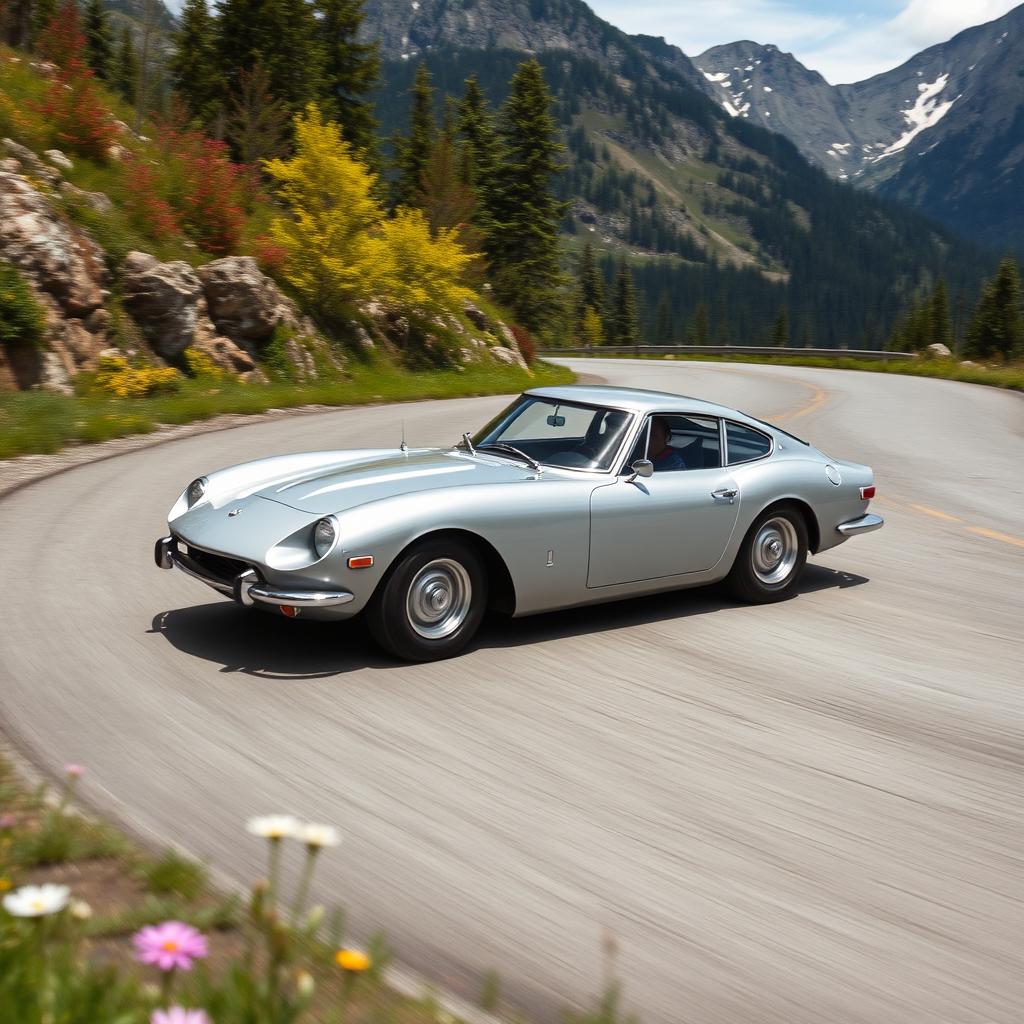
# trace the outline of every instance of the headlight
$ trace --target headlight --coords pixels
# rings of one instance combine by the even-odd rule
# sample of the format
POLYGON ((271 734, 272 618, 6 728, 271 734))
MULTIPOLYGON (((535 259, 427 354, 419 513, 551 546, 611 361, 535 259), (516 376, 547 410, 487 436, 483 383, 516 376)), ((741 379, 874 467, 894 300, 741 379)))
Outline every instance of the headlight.
POLYGON ((327 517, 318 521, 314 529, 314 545, 318 558, 323 558, 331 551, 337 539, 336 520, 332 517, 327 517))
POLYGON ((201 500, 205 493, 208 485, 208 480, 204 477, 200 477, 192 482, 188 487, 186 493, 186 498, 189 509, 193 507, 201 500))

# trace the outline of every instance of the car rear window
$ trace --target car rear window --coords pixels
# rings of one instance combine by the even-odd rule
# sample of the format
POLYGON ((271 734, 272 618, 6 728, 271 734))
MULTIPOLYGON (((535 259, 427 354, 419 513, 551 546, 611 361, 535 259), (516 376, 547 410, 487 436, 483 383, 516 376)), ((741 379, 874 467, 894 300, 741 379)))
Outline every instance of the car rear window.
POLYGON ((771 451, 771 440, 768 436, 753 428, 733 422, 726 422, 726 437, 728 460, 729 466, 758 459, 763 457, 771 451))

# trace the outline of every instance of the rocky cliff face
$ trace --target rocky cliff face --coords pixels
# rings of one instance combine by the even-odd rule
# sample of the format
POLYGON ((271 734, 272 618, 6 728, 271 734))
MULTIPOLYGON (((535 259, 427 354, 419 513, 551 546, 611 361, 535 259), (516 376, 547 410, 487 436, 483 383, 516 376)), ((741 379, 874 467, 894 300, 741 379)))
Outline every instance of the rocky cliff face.
POLYGON ((12 346, 0 347, 0 388, 26 387, 38 384, 58 390, 69 390, 71 377, 79 371, 95 369, 101 352, 108 346, 109 314, 104 305, 110 294, 104 252, 86 234, 56 216, 51 202, 21 173, 22 163, 13 157, 0 161, 0 255, 20 270, 30 286, 44 312, 46 323, 45 347, 41 349, 12 346))
POLYGON ((417 0, 399 3, 388 0, 367 0, 363 34, 365 38, 380 40, 382 55, 388 58, 410 59, 441 44, 457 41, 458 45, 474 49, 499 48, 531 52, 555 49, 573 50, 577 55, 606 58, 605 47, 617 37, 628 47, 625 35, 598 19, 582 0, 417 0))

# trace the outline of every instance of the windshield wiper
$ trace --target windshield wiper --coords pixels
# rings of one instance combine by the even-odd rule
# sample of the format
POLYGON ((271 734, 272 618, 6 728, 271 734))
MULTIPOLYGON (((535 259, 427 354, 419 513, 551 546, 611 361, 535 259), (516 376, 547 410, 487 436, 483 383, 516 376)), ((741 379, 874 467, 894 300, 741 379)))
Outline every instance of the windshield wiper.
POLYGON ((477 445, 474 451, 495 451, 507 453, 524 461, 531 466, 534 471, 540 473, 542 469, 541 464, 530 456, 513 446, 502 443, 488 443, 490 444, 477 445))

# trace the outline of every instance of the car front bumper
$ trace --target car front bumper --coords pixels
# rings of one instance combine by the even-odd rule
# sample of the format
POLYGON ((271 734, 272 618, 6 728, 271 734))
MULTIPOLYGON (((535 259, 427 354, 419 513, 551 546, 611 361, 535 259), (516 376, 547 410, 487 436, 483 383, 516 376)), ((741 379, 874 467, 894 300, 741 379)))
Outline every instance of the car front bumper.
POLYGON ((845 537, 857 536, 880 529, 884 524, 884 519, 876 514, 868 513, 856 519, 837 525, 837 531, 845 537))
MULTIPOLYGON (((311 589, 274 586, 263 581, 254 569, 248 568, 232 576, 219 575, 193 557, 179 549, 177 537, 168 536, 159 539, 155 545, 154 556, 157 567, 164 569, 176 568, 244 606, 262 605, 277 608, 292 616, 298 614, 298 609, 313 609, 332 608, 352 602, 355 595, 350 591, 339 589, 311 589)), ((223 557, 211 552, 215 558, 223 557)))

